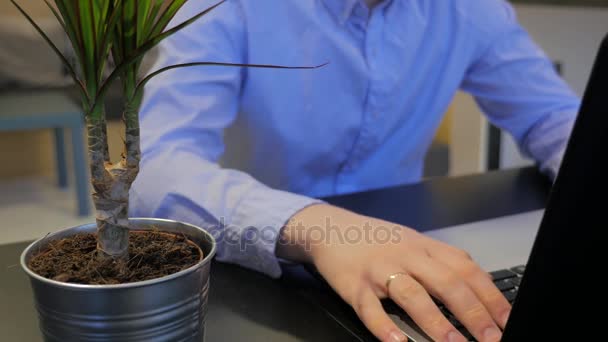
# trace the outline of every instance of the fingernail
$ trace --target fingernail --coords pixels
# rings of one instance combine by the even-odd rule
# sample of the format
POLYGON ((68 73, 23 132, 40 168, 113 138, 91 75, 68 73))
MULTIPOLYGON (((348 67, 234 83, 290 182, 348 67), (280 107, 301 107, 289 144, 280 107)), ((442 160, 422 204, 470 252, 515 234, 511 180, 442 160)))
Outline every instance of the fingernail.
POLYGON ((501 337, 501 332, 495 327, 488 327, 483 331, 484 342, 492 342, 499 341, 501 337))
POLYGON ((504 327, 506 325, 511 312, 511 310, 509 309, 502 315, 501 322, 504 327))
POLYGON ((454 331, 450 331, 447 336, 446 342, 461 342, 462 340, 461 335, 458 333, 454 331))
POLYGON ((392 331, 389 336, 389 341, 392 342, 403 342, 407 340, 407 339, 404 333, 399 331, 392 331))

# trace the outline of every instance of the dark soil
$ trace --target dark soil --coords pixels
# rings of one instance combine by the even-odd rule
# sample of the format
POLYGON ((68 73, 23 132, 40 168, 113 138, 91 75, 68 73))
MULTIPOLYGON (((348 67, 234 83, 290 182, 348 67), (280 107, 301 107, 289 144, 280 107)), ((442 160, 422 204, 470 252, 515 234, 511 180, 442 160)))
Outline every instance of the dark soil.
POLYGON ((28 267, 34 272, 46 278, 64 282, 95 285, 108 284, 121 284, 158 278, 175 273, 190 267, 199 262, 203 257, 201 249, 183 236, 153 231, 130 232, 129 257, 124 260, 100 257, 96 248, 97 244, 95 234, 80 234, 64 239, 52 242, 47 249, 35 255, 30 261, 28 267))

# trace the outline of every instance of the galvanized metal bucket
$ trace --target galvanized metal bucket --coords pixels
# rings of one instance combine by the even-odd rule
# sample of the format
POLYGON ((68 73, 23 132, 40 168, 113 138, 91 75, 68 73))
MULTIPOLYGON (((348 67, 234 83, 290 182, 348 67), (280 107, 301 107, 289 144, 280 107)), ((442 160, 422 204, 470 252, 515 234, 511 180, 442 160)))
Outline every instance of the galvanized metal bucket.
POLYGON ((203 250, 204 258, 201 262, 183 271, 161 278, 139 282, 116 285, 86 285, 65 283, 46 279, 32 272, 27 265, 34 253, 45 248, 49 241, 60 239, 79 233, 96 231, 96 224, 84 225, 60 231, 38 240, 27 247, 21 255, 21 265, 30 278, 35 301, 39 316, 39 326, 45 341, 61 342, 116 341, 126 342, 187 341, 203 341, 205 333, 205 318, 207 310, 211 260, 216 253, 216 242, 210 234, 200 228, 180 222, 158 219, 137 218, 129 220, 133 230, 157 230, 184 234, 203 250))

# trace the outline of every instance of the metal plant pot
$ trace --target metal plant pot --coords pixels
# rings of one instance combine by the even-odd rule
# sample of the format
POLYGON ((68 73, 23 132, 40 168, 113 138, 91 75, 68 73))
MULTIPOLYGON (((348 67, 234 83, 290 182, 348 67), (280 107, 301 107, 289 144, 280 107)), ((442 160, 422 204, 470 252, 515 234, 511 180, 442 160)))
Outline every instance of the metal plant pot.
POLYGON ((77 342, 96 341, 146 342, 165 341, 204 341, 204 326, 207 309, 210 272, 210 264, 216 250, 216 242, 210 234, 200 228, 187 224, 168 220, 141 218, 130 219, 130 224, 133 230, 156 230, 184 234, 201 248, 204 253, 204 259, 192 267, 171 275, 156 279, 117 285, 85 285, 66 283, 46 279, 32 272, 27 265, 34 253, 45 248, 49 241, 60 239, 84 232, 95 232, 96 224, 89 224, 63 230, 40 239, 28 246, 21 255, 21 265, 30 278, 36 307, 39 315, 39 326, 45 341, 77 342))

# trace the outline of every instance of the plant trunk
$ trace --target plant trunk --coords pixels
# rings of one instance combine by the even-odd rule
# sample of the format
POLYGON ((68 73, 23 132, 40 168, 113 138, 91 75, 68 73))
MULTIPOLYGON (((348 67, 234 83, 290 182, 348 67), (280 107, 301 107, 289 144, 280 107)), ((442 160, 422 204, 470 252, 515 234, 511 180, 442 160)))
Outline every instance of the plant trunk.
POLYGON ((129 229, 128 226, 128 194, 130 186, 126 176, 127 172, 125 169, 117 165, 119 167, 113 166, 107 171, 111 176, 109 181, 103 184, 104 192, 97 191, 93 196, 96 211, 98 230, 98 249, 105 255, 120 259, 126 258, 128 254, 129 229))
POLYGON ((126 130, 125 145, 126 153, 126 158, 125 162, 134 180, 139 171, 139 165, 141 157, 140 140, 139 113, 139 107, 141 103, 141 96, 136 97, 126 103, 123 117, 126 130))
POLYGON ((119 163, 113 164, 108 160, 107 149, 107 136, 104 115, 90 115, 87 122, 89 138, 90 166, 93 186, 94 190, 93 199, 96 211, 96 218, 98 229, 98 249, 101 257, 111 257, 115 259, 123 259, 127 257, 129 236, 128 223, 128 212, 129 190, 136 174, 132 168, 127 167, 126 158, 122 159, 119 163))
MULTIPOLYGON (((110 257, 116 260, 126 260, 128 255, 129 237, 128 217, 129 191, 133 182, 138 174, 141 155, 138 111, 142 96, 129 96, 126 102, 123 115, 126 131, 125 130, 124 150, 121 160, 115 164, 111 163, 108 152, 107 127, 103 108, 94 108, 87 118, 87 122, 89 138, 90 166, 94 191, 93 200, 96 211, 96 218, 98 230, 97 245, 100 257, 110 257)), ((132 95, 133 91, 125 93, 132 95)))

